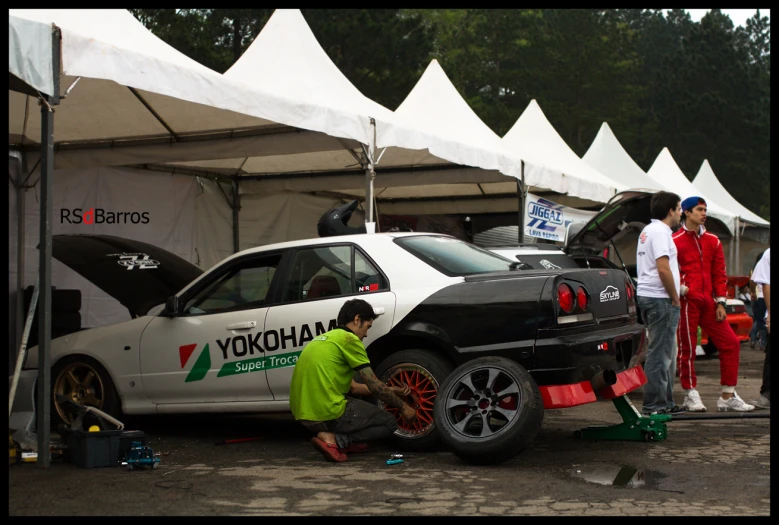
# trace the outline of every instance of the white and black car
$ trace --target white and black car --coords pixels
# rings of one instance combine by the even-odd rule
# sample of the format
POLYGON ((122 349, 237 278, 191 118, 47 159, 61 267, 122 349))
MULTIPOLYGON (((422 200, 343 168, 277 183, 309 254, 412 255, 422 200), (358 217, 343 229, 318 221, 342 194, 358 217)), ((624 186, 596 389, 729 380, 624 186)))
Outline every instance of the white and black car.
MULTIPOLYGON (((610 269, 556 269, 520 270, 516 264, 479 247, 445 235, 421 233, 384 233, 337 236, 287 242, 245 250, 228 258, 206 272, 160 248, 135 241, 100 235, 55 235, 52 255, 128 307, 134 319, 115 325, 78 331, 51 340, 53 414, 57 420, 69 420, 58 394, 113 414, 236 413, 288 412, 289 381, 298 355, 309 340, 334 327, 342 303, 357 296, 368 301, 379 315, 365 341, 376 374, 389 384, 405 383, 412 387, 408 402, 418 409, 419 421, 409 425, 399 418, 398 445, 408 449, 429 450, 441 439, 465 460, 484 463, 503 461, 527 447, 541 425, 544 409, 563 408, 617 396, 641 386, 646 380, 635 359, 644 342, 644 327, 636 322, 634 288, 623 272, 610 269), (128 271, 127 260, 151 260, 143 270, 128 271)), ((24 364, 25 375, 35 375, 38 350, 31 348, 24 364)))

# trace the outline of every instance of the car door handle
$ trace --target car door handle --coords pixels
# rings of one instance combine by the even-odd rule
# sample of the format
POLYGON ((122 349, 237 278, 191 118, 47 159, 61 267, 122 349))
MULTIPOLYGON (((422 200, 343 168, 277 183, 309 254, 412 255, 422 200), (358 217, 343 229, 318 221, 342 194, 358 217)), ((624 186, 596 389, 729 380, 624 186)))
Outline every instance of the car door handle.
POLYGON ((373 308, 374 312, 377 316, 382 315, 385 313, 385 308, 383 307, 375 307, 373 308))
POLYGON ((226 327, 229 330, 233 330, 250 329, 256 327, 256 321, 247 321, 245 322, 240 322, 231 324, 226 327))

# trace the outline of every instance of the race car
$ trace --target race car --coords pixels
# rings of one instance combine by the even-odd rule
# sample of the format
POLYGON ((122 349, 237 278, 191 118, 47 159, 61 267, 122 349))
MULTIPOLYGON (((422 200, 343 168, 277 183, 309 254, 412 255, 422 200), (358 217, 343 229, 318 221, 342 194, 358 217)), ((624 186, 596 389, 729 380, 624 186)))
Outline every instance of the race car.
MULTIPOLYGON (((294 241, 253 248, 234 254, 206 272, 164 250, 136 241, 101 235, 54 235, 53 256, 101 288, 129 309, 134 319, 119 324, 79 331, 51 340, 53 417, 66 422, 68 416, 56 400, 60 394, 112 414, 251 413, 289 412, 289 383, 297 357, 308 341, 336 326, 336 317, 345 300, 358 297, 369 302, 378 316, 364 342, 376 374, 388 384, 408 384, 412 390, 406 402, 417 408, 418 421, 407 425, 399 416, 398 445, 404 449, 429 450, 438 444, 442 431, 460 436, 460 452, 474 462, 498 462, 517 454, 531 442, 542 422, 544 409, 565 408, 625 394, 647 381, 635 358, 644 344, 644 327, 636 322, 634 288, 623 272, 612 270, 568 269, 518 270, 516 263, 448 235, 400 232, 348 235, 294 241), (443 394, 440 388, 457 367, 459 380, 443 394), (433 409, 436 396, 448 396, 436 420, 433 409)), ((23 368, 29 375, 37 368, 37 349, 31 348, 23 368)))

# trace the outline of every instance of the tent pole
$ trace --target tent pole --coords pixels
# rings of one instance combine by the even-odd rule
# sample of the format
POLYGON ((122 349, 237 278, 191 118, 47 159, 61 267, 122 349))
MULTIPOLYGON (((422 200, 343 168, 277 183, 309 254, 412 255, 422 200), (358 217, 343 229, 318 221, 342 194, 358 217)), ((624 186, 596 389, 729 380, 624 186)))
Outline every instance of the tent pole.
POLYGON ((371 118, 370 123, 373 129, 373 142, 367 149, 366 172, 366 198, 367 211, 365 220, 367 233, 375 233, 375 229, 376 225, 374 221, 374 190, 375 170, 374 159, 376 148, 376 126, 375 119, 371 118))
POLYGON ((524 213, 525 195, 524 172, 524 161, 521 161, 521 179, 517 179, 518 209, 518 243, 524 243, 524 213))
POLYGON ((736 230, 735 234, 736 243, 735 250, 734 269, 735 275, 740 275, 740 239, 740 217, 737 216, 735 220, 736 220, 736 230))
MULTIPOLYGON (((736 233, 734 233, 729 240, 729 247, 728 266, 732 273, 734 266, 734 249, 735 237, 736 233)), ((733 218, 735 224, 735 217, 734 219, 733 218)), ((737 231, 737 226, 736 229, 737 231)))
POLYGON ((53 129, 54 123, 54 110, 51 105, 58 105, 60 101, 60 42, 61 34, 59 28, 52 26, 52 46, 53 94, 41 96, 41 175, 40 179, 41 189, 40 214, 39 261, 38 346, 38 370, 36 420, 37 446, 38 456, 36 463, 40 468, 48 468, 50 464, 51 352, 51 305, 52 297, 51 280, 52 258, 52 201, 53 179, 54 145, 53 129))
POLYGON ((232 190, 233 196, 232 201, 233 243, 234 253, 240 252, 239 231, 239 221, 240 203, 239 184, 237 176, 233 178, 232 185, 232 190))
POLYGON ((20 159, 18 175, 18 182, 16 190, 17 196, 17 269, 16 300, 16 320, 15 335, 16 343, 14 348, 18 349, 20 347, 23 328, 24 302, 23 290, 24 286, 25 260, 25 206, 26 194, 23 181, 26 170, 26 155, 20 151, 20 159))

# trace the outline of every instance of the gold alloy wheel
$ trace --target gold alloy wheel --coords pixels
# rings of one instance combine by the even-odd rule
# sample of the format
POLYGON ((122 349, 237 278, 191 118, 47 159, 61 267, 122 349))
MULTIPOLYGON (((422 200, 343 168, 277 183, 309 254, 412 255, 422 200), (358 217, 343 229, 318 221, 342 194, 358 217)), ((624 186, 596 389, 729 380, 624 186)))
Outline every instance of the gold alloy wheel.
POLYGON ((57 399, 57 395, 62 395, 82 405, 88 405, 101 410, 105 401, 103 381, 98 371, 89 364, 82 362, 77 362, 68 365, 58 374, 52 391, 54 406, 60 418, 67 424, 72 423, 73 418, 61 405, 57 399))

